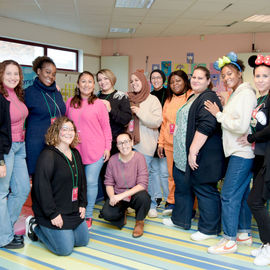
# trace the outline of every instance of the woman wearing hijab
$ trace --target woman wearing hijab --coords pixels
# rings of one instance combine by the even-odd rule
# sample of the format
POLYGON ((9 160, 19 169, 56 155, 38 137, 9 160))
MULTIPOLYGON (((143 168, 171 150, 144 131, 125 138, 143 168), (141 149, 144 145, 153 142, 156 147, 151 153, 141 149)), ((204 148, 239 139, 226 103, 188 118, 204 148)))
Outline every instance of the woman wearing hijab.
MULTIPOLYGON (((146 160, 148 171, 148 173, 151 169, 154 153, 155 153, 159 134, 158 128, 159 128, 162 122, 162 108, 160 103, 157 97, 150 95, 150 87, 145 76, 142 72, 137 71, 131 74, 130 83, 132 91, 128 92, 128 96, 130 101, 132 114, 133 115, 132 119, 129 124, 128 129, 129 132, 132 133, 134 144, 134 149, 139 152, 143 154, 146 160)), ((152 179, 150 177, 149 182, 149 193, 151 197, 151 204, 150 209, 148 215, 150 217, 157 217, 157 213, 156 209, 157 203, 155 199, 152 179)))

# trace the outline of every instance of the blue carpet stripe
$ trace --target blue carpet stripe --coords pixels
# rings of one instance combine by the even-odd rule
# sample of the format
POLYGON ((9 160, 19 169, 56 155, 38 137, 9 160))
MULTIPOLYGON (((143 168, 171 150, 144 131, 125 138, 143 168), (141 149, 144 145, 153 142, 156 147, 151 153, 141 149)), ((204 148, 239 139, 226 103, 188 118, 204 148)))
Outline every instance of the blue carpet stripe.
POLYGON ((3 248, 2 250, 6 252, 17 256, 28 260, 39 264, 45 266, 49 267, 56 270, 64 270, 64 268, 60 268, 56 266, 43 262, 37 259, 35 259, 29 256, 22 254, 18 253, 14 251, 3 248))
MULTIPOLYGON (((221 267, 221 262, 213 259, 207 259, 207 262, 203 261, 206 259, 203 257, 192 254, 192 256, 188 253, 178 251, 174 250, 164 247, 157 246, 143 242, 143 243, 135 240, 131 241, 120 236, 118 239, 110 239, 105 236, 111 237, 115 237, 111 234, 102 232, 102 234, 98 235, 92 235, 92 239, 106 242, 114 245, 123 247, 138 251, 144 253, 171 260, 172 261, 178 261, 182 263, 194 266, 203 268, 216 270, 221 269, 225 269, 224 267, 242 270, 243 269, 253 269, 251 268, 242 268, 244 267, 233 264, 223 262, 221 267), (135 244, 139 244, 141 246, 136 246, 135 244), (153 250, 154 249, 159 249, 159 251, 153 250), (179 256, 181 257, 181 261, 179 260, 179 256), (195 260, 201 260, 199 262, 195 260), (184 258, 184 256, 187 257, 189 258, 184 258)), ((95 233, 99 233, 96 230, 95 233)))

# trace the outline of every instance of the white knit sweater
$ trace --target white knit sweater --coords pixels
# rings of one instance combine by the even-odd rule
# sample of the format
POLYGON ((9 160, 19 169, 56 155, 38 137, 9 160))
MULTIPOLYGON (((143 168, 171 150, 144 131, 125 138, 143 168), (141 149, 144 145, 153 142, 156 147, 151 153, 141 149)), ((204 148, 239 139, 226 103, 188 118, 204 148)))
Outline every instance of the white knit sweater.
POLYGON ((242 83, 232 94, 229 99, 227 103, 224 107, 222 112, 217 113, 216 117, 218 122, 220 122, 222 126, 223 136, 223 144, 224 152, 226 157, 233 155, 245 158, 253 158, 254 156, 253 150, 251 149, 251 145, 242 146, 237 142, 237 138, 246 133, 250 133, 250 126, 251 114, 257 103, 256 95, 255 91, 249 83, 242 83))

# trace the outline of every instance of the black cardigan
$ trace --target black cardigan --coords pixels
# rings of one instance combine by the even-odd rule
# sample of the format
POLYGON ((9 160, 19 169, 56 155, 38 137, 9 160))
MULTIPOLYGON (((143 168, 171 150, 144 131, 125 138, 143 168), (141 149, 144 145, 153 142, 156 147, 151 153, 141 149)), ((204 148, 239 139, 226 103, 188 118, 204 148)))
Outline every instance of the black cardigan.
POLYGON ((0 96, 0 160, 4 160, 4 154, 8 154, 10 150, 12 143, 11 128, 10 109, 10 103, 1 93, 0 96))
MULTIPOLYGON (((264 181, 264 185, 262 197, 266 200, 270 199, 270 123, 263 129, 253 134, 248 135, 248 138, 247 138, 250 143, 257 142, 266 142, 266 148, 264 158, 264 164, 257 177, 263 177, 264 181)), ((266 104, 267 107, 270 108, 270 96, 268 96, 266 104)), ((268 116, 268 121, 269 123, 270 115, 270 110, 269 108, 267 118, 268 116)))
POLYGON ((204 102, 207 100, 214 102, 219 106, 220 110, 222 110, 222 106, 218 97, 214 91, 207 89, 198 96, 195 100, 191 106, 189 111, 187 128, 186 141, 186 151, 188 156, 190 146, 194 137, 196 131, 200 132, 208 137, 205 143, 200 150, 197 157, 197 163, 199 166, 199 168, 193 171, 191 169, 187 161, 187 164, 185 177, 192 177, 192 181, 199 183, 213 183, 218 181, 224 176, 225 172, 225 160, 223 148, 222 143, 222 136, 221 127, 214 116, 209 112, 205 109, 204 102))
POLYGON ((86 207, 87 203, 86 194, 86 180, 83 166, 79 152, 75 149, 72 149, 75 157, 78 168, 78 200, 73 202, 72 201, 72 192, 73 184, 71 171, 66 159, 62 152, 52 146, 46 146, 40 155, 37 162, 35 174, 33 180, 32 197, 33 205, 32 207, 38 223, 46 227, 57 229, 58 228, 51 224, 51 220, 60 214, 62 216, 64 224, 62 229, 74 229, 83 221, 79 215, 79 207, 86 207))

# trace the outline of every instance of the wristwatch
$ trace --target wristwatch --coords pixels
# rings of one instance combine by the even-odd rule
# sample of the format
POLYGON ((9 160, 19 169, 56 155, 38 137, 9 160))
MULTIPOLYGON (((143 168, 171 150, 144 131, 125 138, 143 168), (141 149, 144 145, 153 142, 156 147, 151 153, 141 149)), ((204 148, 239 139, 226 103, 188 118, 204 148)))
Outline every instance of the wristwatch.
POLYGON ((4 160, 0 160, 0 166, 4 166, 5 165, 5 161, 4 160))

